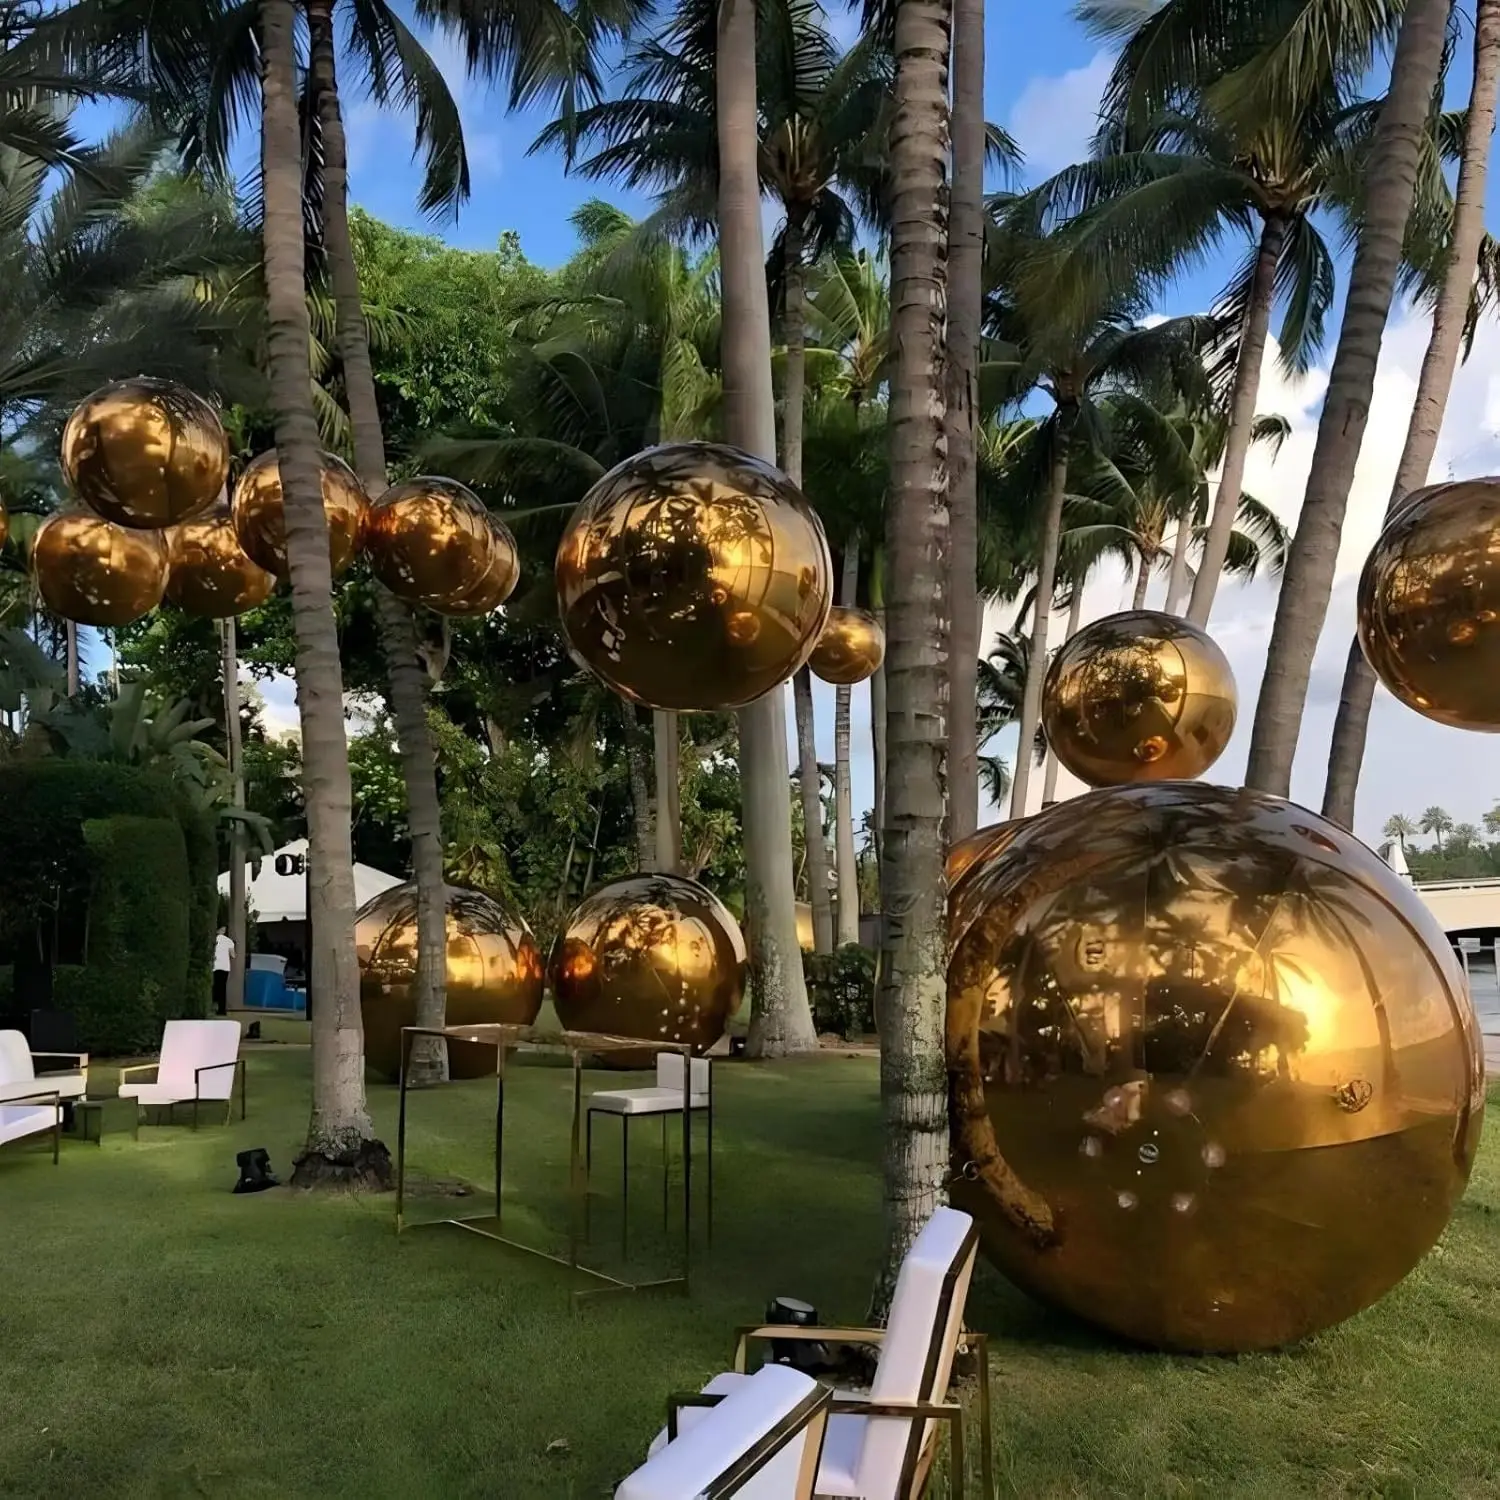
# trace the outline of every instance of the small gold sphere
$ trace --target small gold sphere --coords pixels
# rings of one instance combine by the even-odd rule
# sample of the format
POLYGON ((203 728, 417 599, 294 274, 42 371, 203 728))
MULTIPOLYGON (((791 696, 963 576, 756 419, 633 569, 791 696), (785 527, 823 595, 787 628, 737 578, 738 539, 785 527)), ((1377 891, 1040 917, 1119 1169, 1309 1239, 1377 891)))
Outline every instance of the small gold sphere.
POLYGON ((1232 672, 1223 653, 1205 632, 1179 617, 1151 611, 1132 611, 1109 616, 1082 628, 1062 646, 1050 667, 1043 687, 1042 718, 1048 743, 1063 766, 1084 782, 1095 787, 1141 781, 1188 779, 1198 776, 1215 762, 1231 738, 1236 718, 1236 692, 1232 672))
POLYGON ((634 875, 602 887, 580 904, 554 945, 549 968, 558 1016, 567 1029, 691 1045, 696 1052, 706 1052, 720 1037, 739 1006, 745 983, 745 948, 734 918, 714 894, 694 881, 670 874, 634 875))
MULTIPOLYGON (((484 893, 450 885, 446 889, 446 1024, 453 1026, 492 1024, 532 1025, 539 1014, 544 994, 544 965, 538 945, 524 920, 484 893)), ((412 990, 418 951, 416 882, 406 882, 377 895, 357 912, 355 936, 361 974, 361 1002, 367 1066, 390 1081, 399 1078, 402 1027, 417 1024, 412 990)), ((462 1079, 494 1074, 495 1048, 449 1040, 449 1076, 462 1079)))
POLYGON ((37 529, 31 551, 31 570, 44 603, 53 613, 80 624, 101 627, 125 626, 160 604, 167 579, 167 549, 162 534, 119 526, 83 510, 53 515, 37 529))
POLYGON ((777 469, 734 448, 709 443, 679 443, 651 449, 616 467, 595 485, 571 517, 558 549, 555 571, 562 625, 572 656, 624 697, 657 708, 682 711, 731 709, 748 704, 787 680, 809 657, 825 625, 831 601, 831 562, 821 523, 801 492, 777 469))
POLYGON ((986 1253, 1021 1287, 1123 1336, 1169 1349, 1228 1352, 1279 1347, 1352 1316, 1398 1283, 1437 1240, 1463 1192, 1480 1138, 1484 1099, 1478 1022, 1456 954, 1420 896, 1350 834, 1305 809, 1273 796, 1182 781, 1101 790, 1042 811, 963 881, 973 918, 954 946, 948 973, 947 1043, 953 1127, 955 1205, 976 1213, 986 1253), (1017 1226, 1028 1219, 1052 1230, 1043 1244, 1017 1226))
POLYGON ((103 518, 128 527, 155 531, 190 519, 211 507, 225 485, 229 463, 229 444, 218 414, 209 403, 177 383, 144 376, 108 383, 83 400, 72 413, 63 431, 60 460, 66 478, 88 507, 103 518))
POLYGON ((234 617, 263 603, 275 589, 276 578, 250 559, 241 547, 226 506, 201 518, 180 524, 166 533, 169 565, 166 596, 175 606, 195 616, 219 619, 234 617))
POLYGON ((867 680, 878 670, 885 656, 885 631, 877 617, 868 610, 836 605, 830 612, 828 621, 808 661, 808 665, 813 674, 829 684, 852 685, 867 680))
POLYGON ((1500 481, 1495 477, 1436 485, 1414 492, 1387 524, 1365 563, 1358 590, 1358 635, 1364 654, 1380 680, 1397 699, 1425 716, 1458 729, 1500 731, 1500 481))
POLYGON ((508 528, 491 514, 489 521, 491 536, 489 554, 484 573, 471 590, 447 601, 441 612, 453 617, 480 617, 490 614, 510 597, 518 581, 520 572, 519 552, 514 537, 508 528))
POLYGON ((442 611, 450 602, 461 601, 481 585, 494 558, 494 537, 483 502, 462 484, 445 478, 421 477, 391 486, 372 503, 365 528, 365 546, 373 571, 390 592, 410 604, 442 611))
MULTIPOLYGON (((254 562, 280 579, 288 578, 282 489, 276 452, 271 450, 258 456, 243 472, 233 489, 232 518, 241 546, 254 562)), ((348 465, 332 454, 322 455, 322 497, 328 527, 330 564, 334 578, 341 576, 359 552, 368 504, 362 485, 348 465)))

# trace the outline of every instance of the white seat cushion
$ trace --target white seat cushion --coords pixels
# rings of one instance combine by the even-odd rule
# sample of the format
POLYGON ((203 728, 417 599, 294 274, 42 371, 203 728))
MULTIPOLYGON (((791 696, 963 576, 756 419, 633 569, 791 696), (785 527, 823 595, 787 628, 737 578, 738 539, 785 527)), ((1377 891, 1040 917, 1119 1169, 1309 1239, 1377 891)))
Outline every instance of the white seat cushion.
POLYGON ((0 1106, 0 1143, 16 1140, 26 1136, 52 1130, 57 1121, 60 1111, 56 1105, 31 1106, 0 1106))
MULTIPOLYGON (((158 1106, 193 1101, 192 1092, 183 1093, 175 1086, 152 1083, 120 1084, 118 1091, 120 1098, 135 1098, 139 1104, 146 1106, 158 1106)), ((210 1100, 211 1096, 204 1094, 203 1099, 210 1100)))
MULTIPOLYGON (((679 1090, 659 1087, 645 1087, 637 1089, 602 1091, 589 1096, 588 1109, 627 1115, 656 1114, 681 1111, 683 1106, 682 1095, 679 1090)), ((694 1095, 690 1102, 690 1110, 707 1109, 710 1097, 705 1093, 694 1095)))
POLYGON ((68 1099, 82 1097, 86 1092, 86 1071, 76 1070, 44 1073, 39 1079, 35 1071, 35 1062, 26 1038, 17 1030, 0 1030, 0 1103, 55 1091, 61 1098, 68 1099))

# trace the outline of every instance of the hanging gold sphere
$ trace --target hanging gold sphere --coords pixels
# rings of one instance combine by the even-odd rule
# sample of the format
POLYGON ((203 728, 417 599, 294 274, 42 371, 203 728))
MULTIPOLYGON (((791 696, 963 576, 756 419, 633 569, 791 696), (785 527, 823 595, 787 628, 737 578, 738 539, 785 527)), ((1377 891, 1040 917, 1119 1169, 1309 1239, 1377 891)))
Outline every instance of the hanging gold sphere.
MULTIPOLYGON (((455 1026, 490 1024, 532 1025, 540 1012, 544 989, 544 965, 538 945, 524 920, 484 893, 450 885, 446 889, 446 1025, 455 1026)), ((357 912, 355 935, 361 975, 360 992, 367 1066, 389 1081, 399 1078, 402 1027, 417 1024, 413 991, 418 949, 416 882, 406 882, 377 895, 357 912)), ((449 1040, 449 1077, 473 1078, 495 1073, 495 1049, 490 1046, 449 1040)))
POLYGON ((874 614, 867 610, 836 605, 831 611, 826 625, 808 661, 812 673, 823 681, 837 685, 854 685, 872 677, 883 661, 885 653, 885 634, 883 626, 874 614))
POLYGON ((1464 1189, 1479 1141, 1484 1101, 1479 1029, 1463 971, 1442 929, 1415 891, 1346 831, 1283 799, 1192 782, 1109 788, 1042 811, 965 881, 981 908, 954 948, 948 975, 947 1039, 955 1161, 974 1181, 953 1181, 954 1203, 976 1213, 989 1257, 1024 1289, 1131 1339, 1176 1350, 1233 1352, 1282 1346, 1358 1313, 1400 1281, 1438 1239, 1464 1189), (1042 1244, 1015 1226, 1027 1213, 1053 1236, 1042 1244))
POLYGON ((573 657, 625 698, 657 708, 684 711, 734 709, 759 698, 789 678, 807 659, 824 628, 831 601, 831 563, 822 525, 805 498, 780 471, 732 447, 705 443, 679 443, 651 449, 618 466, 596 484, 572 515, 557 552, 556 577, 563 630, 573 657))
POLYGON ((1427 717, 1459 729, 1500 731, 1500 477, 1440 484, 1414 492, 1388 522, 1366 561, 1358 589, 1358 635, 1364 654, 1380 680, 1399 701, 1427 717))
POLYGON ((169 569, 165 596, 181 610, 196 616, 218 619, 234 617, 263 603, 275 589, 276 578, 250 559, 241 547, 226 506, 205 517, 180 524, 166 533, 169 569))
POLYGON ((31 551, 31 570, 44 603, 53 613, 80 624, 101 627, 125 626, 160 604, 167 577, 167 550, 162 534, 118 526, 88 512, 76 511, 52 516, 37 529, 31 551))
POLYGON ((742 1000, 745 978, 745 948, 734 918, 715 895, 694 881, 671 874, 631 876, 600 888, 580 904, 554 945, 549 967, 557 1013, 565 1029, 691 1045, 696 1052, 705 1052, 720 1038, 742 1000))
POLYGON ((61 446, 61 465, 69 483, 94 513, 123 526, 151 530, 161 529, 190 519, 211 507, 225 485, 229 463, 229 444, 218 414, 210 404, 179 384, 146 376, 108 383, 83 400, 72 413, 64 429, 61 446))
POLYGON ((489 556, 485 571, 477 584, 467 592, 448 601, 441 612, 452 617, 480 617, 490 614, 510 597, 519 579, 520 569, 519 552, 514 538, 508 527, 491 515, 489 519, 491 538, 489 556))
POLYGON ((10 519, 8 510, 4 504, 0 501, 0 548, 3 548, 8 540, 10 527, 10 519))
POLYGON ((483 581, 493 559, 494 539, 485 506, 470 490, 452 479, 422 477, 391 486, 371 506, 365 529, 365 545, 374 573, 390 592, 407 603, 439 610, 473 592, 483 581))
POLYGON ((1132 611, 1109 616, 1082 628, 1062 646, 1048 670, 1043 689, 1042 718, 1049 746, 1068 770, 1091 787, 1197 777, 1217 760, 1231 737, 1236 719, 1236 689, 1227 658, 1205 632, 1179 617, 1151 611, 1132 611))
MULTIPOLYGON (((235 529, 243 550, 261 567, 283 580, 290 575, 286 555, 283 492, 275 449, 260 455, 247 466, 234 487, 231 508, 235 529)), ((362 485, 348 465, 332 454, 322 455, 322 498, 328 528, 330 564, 334 578, 341 576, 360 549, 368 504, 362 485)))

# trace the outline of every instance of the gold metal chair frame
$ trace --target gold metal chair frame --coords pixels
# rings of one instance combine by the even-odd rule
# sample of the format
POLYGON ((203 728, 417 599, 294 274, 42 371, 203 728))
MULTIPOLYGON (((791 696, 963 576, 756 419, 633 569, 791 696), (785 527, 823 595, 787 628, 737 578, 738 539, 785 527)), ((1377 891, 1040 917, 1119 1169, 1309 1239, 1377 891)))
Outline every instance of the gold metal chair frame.
MULTIPOLYGON (((192 1130, 199 1128, 199 1105, 201 1101, 201 1074, 233 1067, 240 1088, 241 1120, 247 1118, 247 1083, 246 1060, 241 1056, 232 1061, 202 1066, 194 1069, 195 1094, 191 1100, 175 1101, 167 1105, 169 1126, 173 1121, 177 1103, 192 1103, 192 1130)), ((121 1083, 127 1082, 131 1075, 159 1071, 160 1062, 128 1066, 120 1070, 119 1079, 121 1083)), ((227 1126, 232 1118, 234 1082, 232 1078, 229 1093, 225 1100, 226 1111, 223 1123, 227 1126)), ((137 1099, 134 1134, 137 1140, 145 1109, 162 1106, 144 1106, 137 1099)))
POLYGON ((681 1054, 685 1060, 691 1058, 691 1046, 595 1033, 539 1031, 531 1026, 484 1024, 468 1026, 402 1028, 397 1150, 396 1227, 398 1235, 406 1230, 447 1224, 564 1267, 603 1285, 573 1288, 573 1301, 610 1292, 690 1288, 692 1223, 691 1160, 691 1090, 685 1088, 681 1113, 683 1152, 682 1193, 683 1230, 681 1274, 634 1282, 582 1263, 579 1249, 587 1243, 588 1175, 582 1151, 584 1112, 582 1062, 584 1055, 622 1051, 681 1054), (496 1051, 496 1091, 493 1213, 449 1217, 407 1226, 404 1214, 409 1051, 413 1038, 422 1035, 493 1046, 496 1051), (508 1054, 522 1044, 540 1049, 562 1049, 570 1055, 573 1077, 569 1172, 570 1207, 567 1255, 561 1255, 502 1233, 505 1085, 508 1054))
MULTIPOLYGON (((6 1106, 20 1104, 53 1102, 54 1107, 54 1119, 50 1131, 53 1147, 53 1166, 59 1165, 60 1156, 60 1142, 63 1110, 60 1090, 44 1090, 29 1095, 10 1098, 0 1101, 6 1106)), ((25 1140, 29 1138, 24 1136, 17 1139, 25 1140)))
MULTIPOLYGON (((799 1471, 795 1491, 789 1500, 814 1500, 816 1478, 825 1438, 827 1418, 836 1407, 832 1391, 820 1385, 737 1459, 701 1492, 705 1500, 715 1500, 734 1495, 792 1441, 805 1431, 811 1434, 799 1471)), ((713 1407, 725 1398, 719 1396, 681 1396, 668 1401, 668 1438, 674 1442, 677 1436, 677 1411, 684 1406, 713 1407)))

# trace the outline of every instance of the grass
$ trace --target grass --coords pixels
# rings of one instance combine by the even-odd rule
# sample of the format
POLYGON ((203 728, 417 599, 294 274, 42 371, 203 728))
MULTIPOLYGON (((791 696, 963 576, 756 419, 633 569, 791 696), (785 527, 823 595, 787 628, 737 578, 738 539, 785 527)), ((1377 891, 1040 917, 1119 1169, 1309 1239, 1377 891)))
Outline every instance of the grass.
MULTIPOLYGON (((404 1496, 603 1497, 640 1458, 671 1390, 694 1387, 726 1364, 731 1327, 758 1317, 773 1294, 803 1296, 831 1319, 861 1316, 879 1243, 876 1065, 846 1057, 719 1069, 718 1232, 688 1299, 657 1294, 601 1299, 570 1310, 563 1271, 447 1228, 394 1236, 391 1199, 314 1198, 286 1191, 234 1198, 234 1151, 264 1144, 285 1173, 305 1123, 309 1053, 288 1046, 250 1053, 250 1120, 191 1133, 184 1127, 107 1135, 103 1147, 67 1141, 57 1170, 39 1146, 0 1148, 0 1495, 9 1497, 404 1496)), ((1229 1359, 1168 1357, 1127 1349, 1028 1301, 986 1272, 970 1302, 972 1321, 991 1331, 1001 1492, 1025 1496, 1475 1496, 1500 1494, 1500 1153, 1490 1150, 1444 1242, 1403 1285, 1371 1311, 1286 1353, 1229 1359)), ((570 1075, 541 1066, 518 1069, 508 1094, 508 1211, 514 1231, 544 1239, 561 1231, 570 1075)), ((413 1163, 434 1177, 486 1181, 490 1090, 479 1082, 416 1098, 410 1132, 413 1163)), ((643 1265, 660 1251, 655 1142, 647 1128, 635 1140, 634 1217, 643 1265)), ((606 1126, 599 1165, 601 1238, 611 1244, 618 1147, 606 1126)), ((379 1129, 394 1144, 394 1090, 371 1088, 379 1129)), ((413 1216, 441 1217, 446 1204, 431 1194, 412 1204, 413 1216)))

